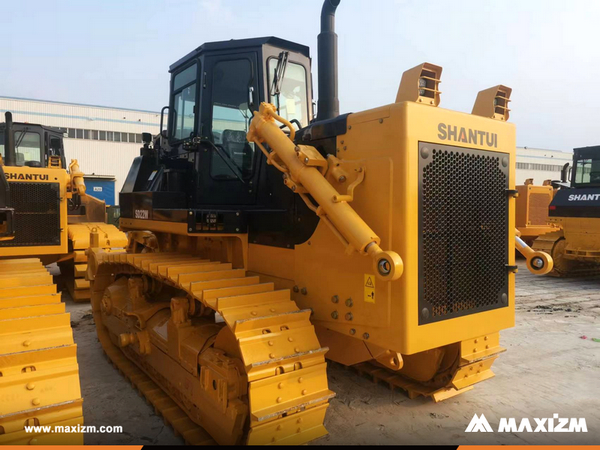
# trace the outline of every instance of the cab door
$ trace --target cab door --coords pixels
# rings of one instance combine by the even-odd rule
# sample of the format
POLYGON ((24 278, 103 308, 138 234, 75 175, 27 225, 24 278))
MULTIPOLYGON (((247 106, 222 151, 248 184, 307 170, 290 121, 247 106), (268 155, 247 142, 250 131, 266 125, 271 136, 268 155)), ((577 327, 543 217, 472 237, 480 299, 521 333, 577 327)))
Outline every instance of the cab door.
POLYGON ((199 154, 198 202, 203 205, 253 205, 256 201, 256 188, 259 172, 260 150, 254 144, 247 141, 246 136, 254 112, 259 106, 257 52, 246 52, 209 56, 205 57, 204 70, 202 76, 202 97, 201 134, 203 138, 212 142, 199 154))

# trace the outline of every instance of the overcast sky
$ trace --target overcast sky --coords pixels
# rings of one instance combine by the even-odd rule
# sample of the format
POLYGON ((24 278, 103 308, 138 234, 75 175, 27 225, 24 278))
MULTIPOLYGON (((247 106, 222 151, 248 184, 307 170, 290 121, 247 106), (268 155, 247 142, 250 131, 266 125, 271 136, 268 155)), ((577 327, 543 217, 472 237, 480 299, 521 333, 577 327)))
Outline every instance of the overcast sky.
MULTIPOLYGON (((591 0, 567 1, 531 0, 437 0, 343 0, 337 12, 337 32, 339 36, 340 102, 342 112, 355 112, 393 102, 403 71, 426 61, 443 66, 441 107, 470 112, 478 91, 501 83, 513 88, 511 121, 517 124, 518 146, 568 150, 580 146, 600 144, 600 93, 597 80, 600 76, 599 38, 600 2, 591 0)), ((168 101, 168 66, 204 42, 271 35, 309 45, 314 59, 315 91, 316 87, 316 44, 322 0, 283 1, 279 0, 101 0, 20 0, 3 2, 0 23, 0 95, 159 111, 168 101)))

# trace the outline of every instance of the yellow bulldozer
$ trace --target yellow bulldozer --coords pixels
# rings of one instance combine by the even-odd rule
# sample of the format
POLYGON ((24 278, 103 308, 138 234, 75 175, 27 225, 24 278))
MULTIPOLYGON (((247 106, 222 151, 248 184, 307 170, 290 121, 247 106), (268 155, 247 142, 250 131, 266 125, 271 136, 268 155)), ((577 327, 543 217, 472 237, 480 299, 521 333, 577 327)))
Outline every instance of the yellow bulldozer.
POLYGON ((12 188, 12 201, 15 219, 19 223, 13 239, 0 244, 0 257, 34 256, 41 259, 44 264, 58 263, 62 277, 74 301, 90 301, 89 282, 84 278, 87 268, 85 251, 89 246, 89 234, 92 227, 100 230, 103 249, 122 248, 127 244, 127 237, 113 225, 106 224, 106 203, 86 194, 84 175, 75 159, 67 167, 64 152, 63 134, 61 130, 30 123, 13 123, 11 113, 6 123, 0 125, 0 142, 4 142, 5 131, 8 123, 12 131, 12 141, 15 148, 14 157, 3 153, 6 179, 12 188), (59 214, 57 200, 63 201, 59 184, 67 182, 67 195, 64 199, 67 209, 65 215, 59 214), (38 175, 37 169, 58 170, 38 175), (46 191, 39 186, 48 185, 46 191))
POLYGON ((548 206, 548 221, 556 229, 552 232, 538 237, 532 245, 535 249, 551 254, 555 263, 550 275, 561 277, 598 275, 600 267, 600 234, 597 227, 600 216, 600 145, 574 149, 572 165, 566 163, 563 169, 560 181, 553 182, 555 189, 552 201, 548 206))
POLYGON ((529 270, 542 275, 553 268, 548 254, 533 250, 515 235, 515 127, 508 122, 511 89, 501 85, 479 92, 471 115, 439 108, 442 68, 426 62, 404 73, 394 102, 377 108, 340 116, 337 92, 337 37, 333 28, 338 0, 324 0, 318 44, 318 113, 314 117, 310 54, 307 46, 273 37, 205 43, 172 64, 167 128, 153 138, 146 134, 141 156, 134 160, 120 196, 121 229, 128 232, 127 252, 103 252, 96 230, 91 233, 88 268, 94 317, 100 342, 111 360, 189 444, 302 444, 326 434, 323 421, 333 393, 328 386, 326 357, 406 390, 411 397, 422 395, 440 401, 469 390, 477 383, 493 377, 492 364, 505 349, 500 344, 500 330, 514 326, 515 247, 525 254, 529 270))
POLYGON ((75 426, 83 424, 77 357, 69 315, 51 275, 45 266, 60 261, 75 300, 85 299, 85 268, 77 267, 87 259, 84 253, 89 244, 90 225, 101 232, 101 247, 108 251, 114 246, 124 247, 127 242, 125 235, 113 226, 104 224, 105 204, 85 195, 83 176, 75 160, 66 171, 63 143, 63 133, 59 130, 30 123, 13 123, 11 112, 7 112, 5 122, 0 127, 0 444, 30 443, 47 444, 83 443, 82 433, 56 433, 49 430, 25 431, 28 426, 75 426), (69 261, 75 261, 69 273, 65 268, 69 261))

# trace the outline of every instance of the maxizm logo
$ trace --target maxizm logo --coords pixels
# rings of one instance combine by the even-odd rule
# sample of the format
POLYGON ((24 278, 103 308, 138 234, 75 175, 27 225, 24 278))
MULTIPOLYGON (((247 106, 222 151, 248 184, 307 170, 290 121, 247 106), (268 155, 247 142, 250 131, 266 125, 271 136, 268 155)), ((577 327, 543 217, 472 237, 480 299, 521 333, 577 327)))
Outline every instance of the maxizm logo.
POLYGON ((498 137, 497 133, 492 133, 484 131, 462 127, 458 127, 453 125, 442 123, 438 123, 438 139, 472 144, 497 148, 498 146, 498 137))
MULTIPOLYGON (((517 426, 516 418, 500 418, 497 432, 513 433, 518 432, 588 432, 585 418, 559 418, 559 415, 555 413, 552 418, 533 418, 533 425, 528 418, 522 418, 517 426)), ((483 413, 480 417, 475 413, 465 432, 494 432, 483 413)))
POLYGON ((48 174, 32 174, 12 173, 5 173, 7 180, 12 180, 35 181, 47 181, 49 178, 48 174))

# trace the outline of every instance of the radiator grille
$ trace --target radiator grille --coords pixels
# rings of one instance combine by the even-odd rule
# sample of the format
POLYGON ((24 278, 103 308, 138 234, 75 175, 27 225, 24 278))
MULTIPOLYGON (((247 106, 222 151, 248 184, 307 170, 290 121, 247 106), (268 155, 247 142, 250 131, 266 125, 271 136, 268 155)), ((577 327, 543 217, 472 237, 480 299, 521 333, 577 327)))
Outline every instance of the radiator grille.
POLYGON ((506 265, 508 261, 508 155, 492 152, 420 143, 420 153, 419 221, 420 234, 419 287, 419 325, 507 306, 508 292, 508 273, 506 265))
POLYGON ((546 225, 548 222, 548 212, 551 199, 550 195, 546 194, 536 193, 530 194, 529 201, 530 210, 529 215, 529 221, 531 225, 546 225))
POLYGON ((47 246, 60 245, 60 183, 31 183, 9 182, 11 207, 15 208, 15 217, 14 222, 16 234, 14 240, 0 242, 0 247, 37 246, 47 246))

